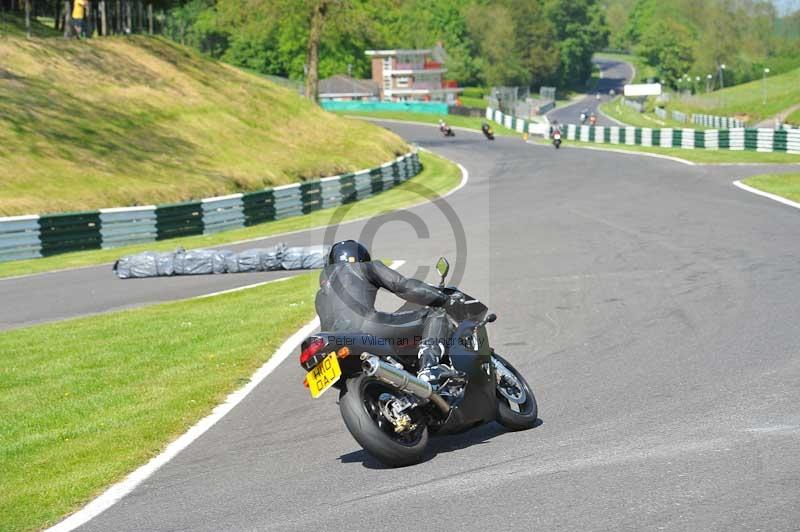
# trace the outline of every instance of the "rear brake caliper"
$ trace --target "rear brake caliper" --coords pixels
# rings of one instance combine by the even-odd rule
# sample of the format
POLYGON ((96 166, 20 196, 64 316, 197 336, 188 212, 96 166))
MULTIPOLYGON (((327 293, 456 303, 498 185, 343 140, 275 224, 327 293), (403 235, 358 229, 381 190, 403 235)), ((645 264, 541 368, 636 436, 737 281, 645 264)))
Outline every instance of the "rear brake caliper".
POLYGON ((394 425, 394 429, 396 433, 400 434, 411 431, 417 428, 417 424, 413 423, 411 417, 406 411, 416 405, 410 401, 405 397, 398 398, 388 393, 383 393, 379 398, 379 405, 382 415, 394 425))

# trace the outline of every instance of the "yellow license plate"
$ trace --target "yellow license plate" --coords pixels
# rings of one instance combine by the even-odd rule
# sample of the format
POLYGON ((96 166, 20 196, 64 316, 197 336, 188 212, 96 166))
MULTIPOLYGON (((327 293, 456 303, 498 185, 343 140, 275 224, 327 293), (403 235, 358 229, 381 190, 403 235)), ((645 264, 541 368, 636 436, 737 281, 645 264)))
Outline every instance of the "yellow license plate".
POLYGON ((332 352, 308 373, 306 378, 311 395, 314 399, 318 397, 341 378, 341 371, 336 352, 332 352))

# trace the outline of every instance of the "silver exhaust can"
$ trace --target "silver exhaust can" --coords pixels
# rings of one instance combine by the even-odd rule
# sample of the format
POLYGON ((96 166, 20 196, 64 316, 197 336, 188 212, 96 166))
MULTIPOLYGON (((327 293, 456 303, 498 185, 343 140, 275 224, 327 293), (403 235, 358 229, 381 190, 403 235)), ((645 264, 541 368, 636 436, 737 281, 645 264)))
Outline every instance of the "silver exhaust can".
POLYGON ((364 352, 361 356, 363 370, 365 375, 376 378, 400 390, 408 393, 426 401, 431 401, 445 413, 449 412, 449 406, 444 399, 433 391, 431 384, 426 381, 421 379, 402 369, 381 360, 376 356, 364 352))

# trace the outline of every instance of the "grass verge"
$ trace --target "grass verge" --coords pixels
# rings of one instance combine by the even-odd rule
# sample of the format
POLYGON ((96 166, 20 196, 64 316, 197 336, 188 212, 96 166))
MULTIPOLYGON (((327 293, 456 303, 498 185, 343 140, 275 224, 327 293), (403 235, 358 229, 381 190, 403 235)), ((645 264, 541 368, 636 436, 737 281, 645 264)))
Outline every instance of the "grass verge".
POLYGON ((489 122, 496 135, 522 136, 519 132, 505 127, 492 121, 489 121, 484 118, 459 116, 460 115, 441 115, 426 113, 400 112, 387 111, 367 112, 357 112, 349 111, 336 113, 356 118, 361 117, 379 119, 384 119, 437 124, 441 118, 450 126, 467 128, 479 131, 483 122, 489 122))
POLYGON ((132 36, 82 40, 55 38, 27 38, 11 35, 0 39, 0 216, 74 211, 178 201, 257 189, 378 166, 409 149, 402 138, 372 124, 344 120, 260 76, 249 74, 160 37, 132 36))
POLYGON ((743 180, 744 183, 754 188, 770 193, 775 194, 796 202, 800 202, 800 172, 793 172, 793 173, 757 175, 743 180))
MULTIPOLYGON (((763 152, 743 151, 692 149, 670 148, 635 146, 615 144, 605 144, 568 140, 564 140, 563 147, 576 146, 590 147, 599 149, 618 150, 637 152, 652 153, 680 158, 689 161, 702 164, 761 163, 796 164, 800 164, 800 155, 775 152, 767 153, 763 152)), ((550 144, 546 141, 537 139, 537 143, 550 144)))
MULTIPOLYGON (((290 218, 226 232, 140 244, 110 249, 86 251, 53 256, 44 258, 0 263, 0 278, 4 277, 37 273, 61 269, 113 262, 121 256, 146 250, 170 250, 180 246, 186 249, 215 246, 236 241, 268 236, 292 231, 325 226, 329 224, 336 209, 326 209, 303 216, 290 218)), ((428 198, 420 197, 417 185, 423 185, 433 194, 442 195, 459 184, 461 177, 459 168, 452 162, 424 150, 419 154, 424 170, 408 182, 375 196, 352 204, 344 220, 376 215, 416 203, 428 198)))
POLYGON ((627 106, 622 103, 622 97, 617 97, 610 101, 602 103, 599 107, 600 111, 609 117, 629 126, 651 128, 683 128, 690 127, 696 129, 706 129, 702 127, 692 124, 688 124, 676 121, 669 118, 665 119, 661 119, 652 113, 641 113, 627 106))
MULTIPOLYGON (((241 387, 287 337, 313 317, 317 273, 309 273, 278 283, 204 299, 181 301, 0 333, 0 454, 0 529, 8 531, 41 529, 81 506, 157 454, 171 441, 207 414, 232 391, 241 387), (258 308, 258 312, 241 311, 258 308)), ((296 386, 302 386, 300 369, 296 386)))
POLYGON ((785 73, 768 77, 765 82, 761 80, 756 80, 706 94, 677 99, 670 102, 669 107, 689 113, 703 113, 724 116, 737 116, 749 123, 753 123, 770 118, 796 104, 800 101, 800 68, 785 73))

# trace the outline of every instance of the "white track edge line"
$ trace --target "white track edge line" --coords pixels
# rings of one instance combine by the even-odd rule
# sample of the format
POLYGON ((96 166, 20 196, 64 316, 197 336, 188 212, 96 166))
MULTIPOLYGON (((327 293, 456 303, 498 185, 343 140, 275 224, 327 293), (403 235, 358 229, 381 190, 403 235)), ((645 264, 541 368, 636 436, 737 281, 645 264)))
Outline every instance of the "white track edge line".
POLYGON ((800 209, 800 203, 788 199, 778 195, 756 189, 741 182, 741 180, 736 180, 731 184, 741 189, 754 194, 759 195, 789 206, 800 209))
POLYGON ((217 296, 232 293, 270 284, 286 281, 297 276, 298 275, 291 275, 292 271, 289 271, 290 274, 285 277, 278 278, 242 286, 210 293, 200 295, 189 298, 190 299, 203 299, 217 296))
MULTIPOLYGON (((209 415, 203 418, 183 434, 173 441, 160 453, 145 464, 136 469, 121 481, 113 485, 82 508, 55 525, 47 529, 47 532, 69 532, 93 519, 115 504, 191 444, 217 423, 246 397, 291 354, 300 342, 316 330, 320 324, 318 317, 315 317, 286 340, 276 351, 251 377, 247 384, 228 395, 224 402, 216 406, 209 415)), ((389 265, 394 270, 405 264, 405 260, 396 260, 389 265)), ((241 289, 259 286, 266 283, 259 283, 241 289)))

